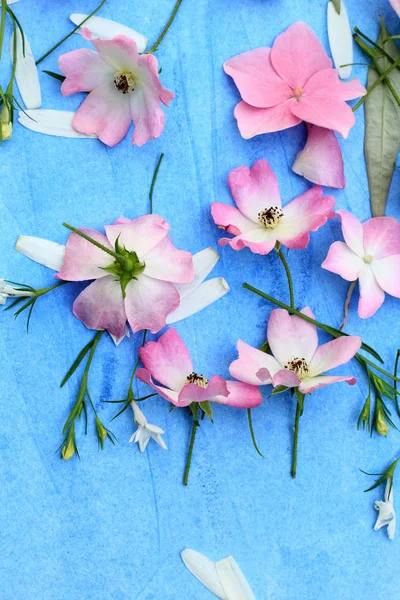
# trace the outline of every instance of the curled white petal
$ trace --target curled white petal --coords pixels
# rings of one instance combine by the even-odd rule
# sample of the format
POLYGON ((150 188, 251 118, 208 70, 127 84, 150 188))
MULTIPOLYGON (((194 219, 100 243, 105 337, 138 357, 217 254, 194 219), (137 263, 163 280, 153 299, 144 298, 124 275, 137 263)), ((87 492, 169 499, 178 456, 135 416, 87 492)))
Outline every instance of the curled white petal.
POLYGON ((18 115, 18 120, 21 125, 31 130, 39 133, 61 137, 74 138, 96 138, 96 135, 88 136, 78 132, 73 128, 72 123, 75 113, 71 111, 62 111, 47 109, 20 111, 18 115))
POLYGON ((198 552, 190 549, 186 549, 180 554, 185 565, 188 569, 209 591, 222 600, 229 600, 228 596, 226 595, 219 578, 214 562, 198 552))
POLYGON ((216 265, 220 257, 218 253, 211 247, 209 247, 193 255, 193 264, 195 276, 192 282, 188 284, 177 284, 176 287, 180 295, 181 300, 199 287, 216 265))
MULTIPOLYGON (((24 35, 25 44, 23 44, 23 36, 17 27, 16 34, 16 68, 15 77, 22 100, 27 109, 36 109, 41 106, 41 91, 38 72, 29 42, 24 35)), ((12 60, 14 52, 14 32, 10 41, 10 55, 12 60)))
POLYGON ((347 11, 344 0, 341 0, 341 6, 340 15, 337 12, 331 0, 328 4, 328 34, 331 51, 335 66, 338 70, 341 79, 347 79, 350 75, 352 71, 353 55, 353 41, 351 28, 347 11), (342 68, 341 65, 349 65, 342 68))
POLYGON ((386 484, 384 499, 384 501, 376 501, 374 507, 379 513, 374 529, 377 530, 387 525, 387 532, 389 539, 393 540, 395 536, 396 524, 396 516, 394 506, 393 482, 392 478, 388 478, 386 484))
POLYGON ((154 425, 149 424, 144 414, 141 410, 136 402, 132 400, 131 405, 134 415, 135 422, 138 426, 138 428, 131 437, 129 441, 139 444, 139 448, 142 453, 144 452, 151 438, 166 451, 167 447, 161 436, 164 434, 164 430, 154 425))
POLYGON ((53 270, 58 272, 61 268, 63 264, 65 253, 65 246, 42 238, 21 235, 18 239, 15 248, 17 250, 32 260, 53 270))
POLYGON ((229 285, 224 278, 216 278, 204 282, 188 295, 185 295, 177 309, 169 315, 166 320, 167 324, 171 324, 184 319, 200 311, 210 305, 224 296, 230 289, 229 285))
MULTIPOLYGON (((125 35, 131 38, 136 42, 139 52, 143 53, 146 48, 148 40, 145 36, 126 26, 105 18, 96 16, 93 16, 84 23, 84 27, 90 30, 92 37, 109 40, 118 35, 125 35)), ((75 13, 70 15, 70 20, 76 25, 78 25, 84 21, 88 16, 87 14, 79 14, 75 13)), ((81 29, 76 32, 80 33, 81 29)))
POLYGON ((255 600, 255 597, 245 577, 233 557, 229 557, 220 561, 215 564, 216 570, 228 600, 255 600))

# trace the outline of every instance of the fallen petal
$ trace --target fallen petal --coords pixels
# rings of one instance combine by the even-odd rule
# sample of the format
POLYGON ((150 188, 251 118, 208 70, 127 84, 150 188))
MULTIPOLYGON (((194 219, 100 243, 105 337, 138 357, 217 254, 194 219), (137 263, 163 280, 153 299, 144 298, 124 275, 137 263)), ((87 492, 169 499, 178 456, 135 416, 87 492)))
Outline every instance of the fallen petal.
POLYGON ((316 184, 341 189, 345 187, 344 163, 339 143, 334 132, 328 129, 316 126, 312 126, 308 132, 308 137, 306 145, 303 150, 298 153, 292 169, 295 173, 316 184))
POLYGON ((15 249, 32 260, 49 268, 55 271, 59 272, 64 262, 65 250, 65 246, 42 238, 20 235, 16 244, 15 249))
MULTIPOLYGON (((37 67, 27 38, 24 35, 24 45, 21 31, 17 27, 16 32, 16 66, 15 77, 21 97, 25 106, 29 109, 35 109, 41 106, 41 91, 37 67)), ((10 56, 12 61, 14 52, 14 32, 10 41, 10 56)))
POLYGON ((76 113, 69 111, 62 111, 46 109, 33 110, 20 111, 18 115, 18 120, 20 124, 29 129, 36 132, 60 137, 75 138, 96 138, 96 135, 86 135, 78 132, 72 127, 72 122, 76 113))
POLYGON ((216 570, 227 597, 228 600, 255 600, 255 597, 245 577, 233 557, 229 557, 220 561, 215 564, 216 570))
POLYGON ((188 569, 209 591, 222 600, 229 600, 222 586, 214 563, 209 559, 200 553, 190 549, 186 549, 180 554, 185 565, 188 569))
MULTIPOLYGON (((139 53, 143 53, 146 48, 148 40, 145 36, 126 26, 105 18, 96 16, 93 16, 84 23, 84 27, 88 29, 94 38, 99 38, 105 40, 110 40, 119 35, 125 35, 131 38, 136 42, 139 53)), ((79 14, 75 13, 70 15, 70 20, 76 25, 78 25, 84 21, 88 16, 87 14, 79 14)), ((82 28, 81 27, 76 33, 82 33, 82 28)))
POLYGON ((211 246, 193 255, 193 265, 195 276, 191 283, 187 284, 177 284, 176 287, 180 295, 181 301, 199 287, 213 269, 220 257, 216 251, 211 246))
POLYGON ((184 319, 200 311, 224 296, 230 289, 225 279, 221 278, 216 278, 203 283, 194 290, 191 294, 187 295, 181 300, 180 304, 176 310, 168 315, 165 322, 170 325, 171 324, 184 319))
POLYGON ((338 70, 340 79, 346 79, 351 76, 353 59, 353 42, 352 33, 347 11, 344 0, 340 1, 340 14, 338 14, 334 6, 333 2, 328 2, 328 34, 331 51, 335 66, 338 70), (344 67, 341 65, 350 65, 344 67))

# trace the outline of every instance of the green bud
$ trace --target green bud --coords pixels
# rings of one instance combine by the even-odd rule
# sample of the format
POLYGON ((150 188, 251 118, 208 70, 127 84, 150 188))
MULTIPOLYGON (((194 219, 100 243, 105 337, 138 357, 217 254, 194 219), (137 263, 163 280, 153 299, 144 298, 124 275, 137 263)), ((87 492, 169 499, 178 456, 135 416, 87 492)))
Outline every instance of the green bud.
POLYGON ((388 432, 388 425, 385 418, 385 415, 381 401, 378 398, 377 401, 375 415, 375 423, 376 431, 381 435, 387 436, 388 432))
POLYGON ((97 415, 96 418, 96 424, 97 436, 102 447, 104 443, 106 439, 108 434, 106 429, 98 417, 97 415))
POLYGON ((72 425, 66 437, 65 442, 62 448, 61 453, 63 459, 68 460, 74 456, 77 451, 76 446, 74 428, 72 425))
POLYGON ((5 105, 2 110, 0 116, 1 130, 1 134, 2 140, 10 140, 12 136, 12 132, 13 126, 10 117, 10 113, 8 107, 5 105))

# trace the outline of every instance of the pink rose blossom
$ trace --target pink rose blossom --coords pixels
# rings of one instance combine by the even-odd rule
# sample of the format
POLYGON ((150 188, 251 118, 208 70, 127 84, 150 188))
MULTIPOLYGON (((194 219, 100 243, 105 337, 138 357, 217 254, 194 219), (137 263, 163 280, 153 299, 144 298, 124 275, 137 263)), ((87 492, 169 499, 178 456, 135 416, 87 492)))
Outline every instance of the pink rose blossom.
MULTIPOLYGON (((114 146, 125 137, 133 120, 135 126, 131 144, 140 146, 144 145, 148 140, 158 138, 164 129, 165 116, 159 102, 167 106, 175 95, 161 85, 158 72, 158 62, 155 56, 151 54, 138 55, 136 41, 124 35, 119 35, 110 40, 93 39, 92 42, 97 52, 87 49, 79 49, 63 55, 59 58, 59 68, 66 78, 61 87, 62 94, 66 96, 79 92, 90 92, 76 113, 72 125, 78 132, 88 135, 95 135, 107 145, 114 146)), ((87 39, 91 39, 90 32, 84 29, 83 34, 87 39)))
POLYGON ((329 129, 333 129, 346 138, 355 121, 355 115, 345 101, 364 96, 367 90, 355 79, 347 83, 340 81, 338 75, 318 38, 305 23, 297 22, 276 38, 272 48, 267 47, 249 51, 225 61, 224 71, 233 78, 243 100, 235 107, 235 115, 241 135, 247 139, 259 134, 283 130, 297 125, 303 121, 329 129))
POLYGON ((81 229, 82 232, 110 250, 120 252, 123 259, 122 265, 110 255, 74 232, 68 238, 63 265, 56 277, 68 281, 79 281, 94 280, 76 299, 73 308, 74 315, 90 329, 105 329, 117 338, 121 338, 124 334, 127 320, 134 332, 148 328, 153 334, 166 326, 166 317, 180 305, 180 295, 174 284, 190 283, 194 277, 192 255, 188 252, 178 250, 173 244, 168 234, 170 226, 162 217, 155 215, 148 215, 133 220, 119 219, 112 225, 105 227, 106 235, 90 229, 81 229))
MULTIPOLYGON (((276 309, 271 312, 266 336, 273 355, 268 354, 239 340, 238 345, 239 358, 230 365, 230 372, 233 377, 252 385, 263 385, 284 386, 289 388, 298 387, 300 392, 304 394, 309 394, 316 390, 337 382, 345 381, 350 385, 356 384, 356 378, 349 376, 335 376, 322 374, 326 371, 349 362, 361 347, 361 339, 356 336, 344 336, 322 345, 318 347, 318 338, 316 326, 295 315, 291 316, 286 310, 276 309)), ((301 312, 309 317, 314 318, 311 308, 306 307, 301 312)))
POLYGON ((277 179, 266 160, 258 160, 251 169, 243 166, 229 173, 228 184, 238 208, 215 202, 211 206, 212 217, 218 226, 235 236, 233 239, 223 238, 218 242, 222 246, 229 244, 235 251, 247 247, 253 252, 259 254, 268 254, 278 242, 289 248, 296 249, 306 248, 309 242, 309 231, 315 231, 324 224, 331 215, 335 202, 334 198, 329 196, 323 197, 321 187, 314 187, 282 207, 277 179))
POLYGON ((368 318, 375 314, 384 301, 385 292, 400 299, 400 223, 393 217, 375 217, 361 224, 355 216, 344 210, 338 210, 337 214, 341 220, 343 236, 346 242, 336 241, 330 247, 326 260, 322 264, 323 268, 339 275, 347 281, 354 281, 359 280, 360 296, 358 307, 358 313, 361 318, 368 318))
POLYGON ((204 376, 194 372, 191 358, 185 345, 175 329, 171 328, 161 336, 158 342, 149 342, 139 350, 141 359, 145 368, 138 369, 137 374, 138 379, 150 386, 162 397, 178 407, 187 407, 193 402, 202 402, 209 401, 241 408, 252 408, 259 405, 262 400, 261 393, 257 387, 240 382, 227 381, 221 377, 215 375, 208 381, 204 376), (153 381, 156 380, 161 386, 153 381))
POLYGON ((389 0, 390 3, 392 7, 400 17, 400 0, 389 0))

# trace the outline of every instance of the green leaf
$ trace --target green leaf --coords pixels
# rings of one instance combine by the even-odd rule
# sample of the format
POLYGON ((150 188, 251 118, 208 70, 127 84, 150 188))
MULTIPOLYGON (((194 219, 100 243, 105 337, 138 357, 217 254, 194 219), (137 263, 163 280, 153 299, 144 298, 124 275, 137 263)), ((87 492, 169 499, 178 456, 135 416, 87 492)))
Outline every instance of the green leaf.
POLYGON ((92 347, 94 343, 95 339, 91 339, 88 343, 80 352, 72 365, 61 382, 60 387, 61 388, 63 387, 74 373, 86 355, 92 347))
POLYGON ((55 72, 50 71, 46 70, 43 70, 43 72, 55 79, 61 82, 65 82, 63 81, 67 78, 66 77, 62 75, 55 72))
MULTIPOLYGON (((385 215, 387 199, 391 182, 400 148, 400 110, 393 98, 392 94, 385 83, 381 83, 367 98, 365 102, 365 155, 372 213, 373 217, 385 215)), ((400 71, 396 68, 388 78, 396 93, 400 96, 400 71)), ((397 47, 393 41, 388 41, 385 45, 385 50, 396 61, 400 56, 397 47)), ((372 62, 368 75, 368 89, 374 84, 379 76, 372 62)), ((390 65, 388 58, 383 56, 373 59, 384 72, 390 65)), ((388 36, 383 21, 377 44, 381 45, 388 36)))
POLYGON ((340 16, 341 8, 341 0, 332 0, 333 5, 338 15, 339 14, 340 16))

